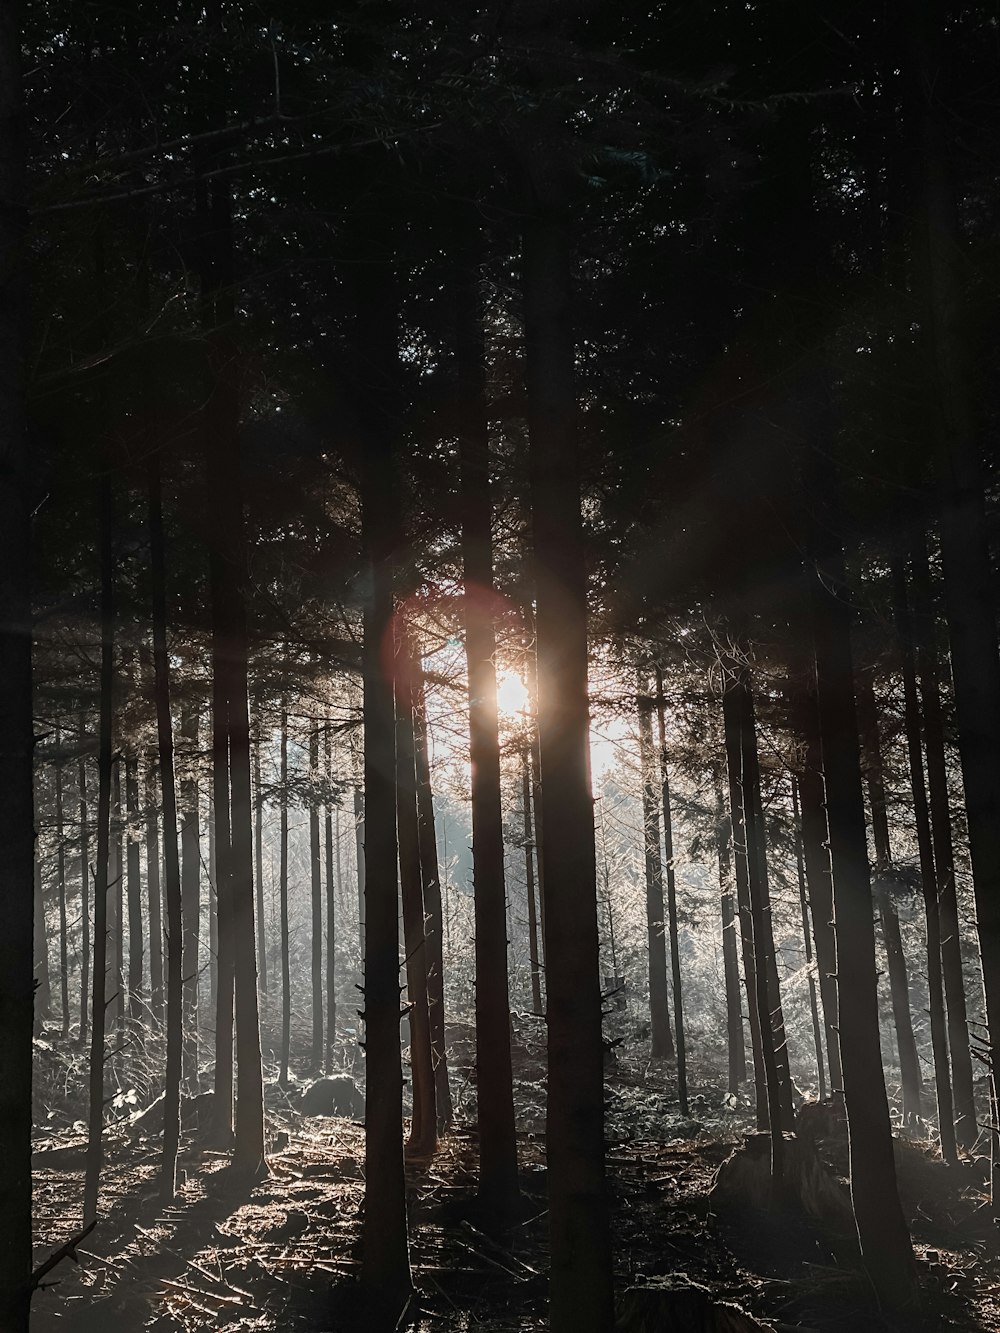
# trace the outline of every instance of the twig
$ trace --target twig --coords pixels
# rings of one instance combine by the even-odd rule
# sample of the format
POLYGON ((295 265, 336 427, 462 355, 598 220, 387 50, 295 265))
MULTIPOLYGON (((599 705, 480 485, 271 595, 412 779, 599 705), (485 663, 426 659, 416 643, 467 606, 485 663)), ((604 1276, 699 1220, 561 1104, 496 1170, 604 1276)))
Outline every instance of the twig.
POLYGON ((43 1278, 65 1258, 70 1257, 74 1263, 79 1263, 76 1251, 77 1246, 98 1226, 95 1218, 89 1225, 61 1245, 44 1261, 36 1267, 32 1273, 30 1281, 30 1291, 37 1289, 43 1278))

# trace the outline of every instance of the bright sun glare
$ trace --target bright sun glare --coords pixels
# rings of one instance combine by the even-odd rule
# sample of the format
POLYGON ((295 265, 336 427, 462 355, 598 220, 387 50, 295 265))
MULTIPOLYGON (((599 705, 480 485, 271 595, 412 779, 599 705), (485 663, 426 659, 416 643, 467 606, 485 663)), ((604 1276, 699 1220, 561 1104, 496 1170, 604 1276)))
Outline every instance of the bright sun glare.
POLYGON ((507 717, 514 717, 524 712, 528 706, 528 692, 522 679, 516 671, 502 669, 497 675, 497 699, 499 711, 507 717))

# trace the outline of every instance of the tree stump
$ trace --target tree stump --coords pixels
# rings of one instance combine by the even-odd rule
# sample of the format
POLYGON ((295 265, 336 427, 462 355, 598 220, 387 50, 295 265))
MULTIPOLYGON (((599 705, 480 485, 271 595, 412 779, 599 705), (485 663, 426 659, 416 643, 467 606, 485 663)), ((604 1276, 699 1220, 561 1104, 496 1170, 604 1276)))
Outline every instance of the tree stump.
POLYGON ((771 1328, 732 1304, 714 1301, 709 1289, 692 1281, 669 1281, 627 1289, 622 1298, 617 1323, 618 1333, 760 1333, 771 1328))

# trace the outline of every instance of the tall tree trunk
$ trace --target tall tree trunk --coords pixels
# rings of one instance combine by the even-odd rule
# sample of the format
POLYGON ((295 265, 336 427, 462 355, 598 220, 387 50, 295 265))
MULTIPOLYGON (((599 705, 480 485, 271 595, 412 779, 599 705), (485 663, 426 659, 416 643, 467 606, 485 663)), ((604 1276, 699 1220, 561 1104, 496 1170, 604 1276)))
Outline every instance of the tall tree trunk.
POLYGON ((656 666, 656 708, 657 714, 663 826, 664 865, 666 873, 667 905, 674 1007, 675 1042, 678 1071, 678 1092, 681 1115, 687 1116, 688 1110, 686 1055, 683 1020, 683 999, 676 898, 676 882, 666 735, 665 701, 661 668, 656 666))
MULTIPOLYGON (((159 778, 162 800, 167 962, 166 1012, 166 1066, 164 1082, 163 1134, 159 1192, 162 1202, 173 1200, 176 1187, 176 1162, 180 1128, 180 1096, 183 1054, 183 981, 182 952, 184 932, 181 869, 178 854, 178 836, 167 627, 166 574, 159 453, 153 452, 150 463, 148 490, 155 706, 156 710, 159 778)), ((154 839, 151 865, 158 865, 154 839)), ((155 832, 155 807, 150 817, 155 832)), ((158 909, 156 927, 158 933, 160 926, 158 909)))
POLYGON ((314 1072, 323 1068, 323 1001, 324 997, 322 964, 323 942, 323 894, 321 856, 319 808, 317 793, 319 782, 319 742, 318 723, 312 718, 310 725, 309 750, 309 801, 308 816, 309 828, 311 911, 310 959, 312 1040, 311 1045, 311 1065, 314 1072))
POLYGON ((395 726, 397 827, 409 1017, 412 1094, 412 1119, 406 1149, 409 1156, 427 1156, 435 1152, 437 1122, 427 985, 427 945, 425 936, 414 751, 413 705, 413 674, 416 667, 411 628, 400 614, 397 618, 395 650, 395 726))
POLYGON ((209 936, 209 987, 210 1009, 214 1019, 217 1009, 218 977, 218 952, 219 948, 218 933, 219 914, 218 907, 218 871, 216 851, 216 824, 212 800, 210 798, 206 812, 206 819, 208 834, 208 861, 207 868, 208 890, 206 908, 209 936))
MULTIPOLYGON (((326 961, 326 1038, 324 1056, 324 1071, 331 1073, 336 1039, 336 921, 333 814, 332 809, 333 771, 330 727, 328 723, 324 730, 325 740, 325 769, 328 794, 324 812, 325 852, 326 961)), ((336 882, 340 880, 339 867, 340 845, 338 816, 336 847, 336 882)))
POLYGON ((797 876, 805 955, 809 978, 810 1013, 817 1069, 819 1100, 825 1102, 827 1095, 825 1065, 815 977, 813 971, 813 953, 810 933, 808 900, 798 786, 798 779, 792 778, 792 800, 797 876))
MULTIPOLYGON (((838 977, 851 983, 839 986, 839 1023, 845 1102, 848 1122, 851 1194, 863 1265, 883 1310, 890 1313, 910 1308, 917 1298, 912 1247, 898 1198, 891 1129, 880 1050, 872 894, 870 883, 851 635, 851 605, 840 555, 836 553, 817 563, 814 591, 817 693, 836 923, 838 977)), ((825 485, 822 493, 829 494, 833 485, 825 485)))
MULTIPOLYGON (((123 1041, 125 1005, 124 956, 123 938, 124 916, 123 909, 124 901, 123 818, 121 786, 121 758, 116 754, 113 765, 112 790, 113 808, 111 834, 111 892, 109 904, 111 944, 113 949, 111 1014, 120 1047, 123 1041)), ((112 1057, 112 1067, 117 1067, 117 1058, 112 1057)))
POLYGON ((288 723, 287 702, 283 695, 280 720, 279 832, 279 918, 281 991, 282 997, 279 1083, 287 1087, 290 1052, 291 1002, 289 942, 288 862, 289 854, 288 827, 288 723))
POLYGON ((391 642, 393 606, 393 561, 400 539, 400 508, 396 475, 399 425, 399 319, 391 240, 365 269, 363 282, 355 264, 347 266, 346 276, 351 286, 358 365, 358 429, 362 432, 361 489, 363 563, 366 574, 363 639, 365 941, 364 1010, 367 1060, 366 1191, 362 1241, 361 1284, 375 1318, 387 1322, 398 1318, 412 1291, 406 1222, 402 1124, 402 1077, 399 1023, 399 970, 395 731, 392 675, 384 645, 391 642))
POLYGON ((843 1084, 838 1013, 837 952, 834 925, 833 892, 829 851, 826 845, 827 827, 818 717, 814 683, 814 666, 800 664, 801 678, 791 686, 792 708, 803 749, 803 758, 797 778, 800 807, 803 853, 814 937, 832 1094, 836 1100, 843 1096, 843 1084))
POLYGON ((366 899, 365 870, 365 844, 364 799, 363 791, 355 786, 353 793, 353 806, 355 837, 355 857, 358 905, 358 940, 359 956, 363 963, 366 951, 365 928, 365 903, 366 899))
POLYGON ((256 906, 257 969, 261 990, 265 995, 268 990, 267 963, 264 920, 263 853, 263 809, 264 805, 261 772, 262 727, 258 720, 253 751, 254 829, 254 863, 256 906))
POLYGON ((748 668, 730 662, 731 679, 724 693, 724 707, 728 704, 727 731, 735 734, 734 759, 736 763, 743 816, 743 829, 746 845, 750 924, 754 963, 754 991, 750 1001, 757 1007, 767 1110, 767 1128, 770 1135, 771 1177, 777 1192, 780 1188, 784 1172, 784 1130, 792 1125, 790 1084, 783 1021, 780 1010, 763 837, 754 707, 748 668))
POLYGON ((27 356, 24 149, 19 5, 0 6, 0 197, 4 202, 0 223, 0 414, 3 424, 4 485, 0 494, 0 681, 0 736, 3 745, 0 841, 3 851, 0 891, 5 913, 0 938, 0 1097, 0 1197, 4 1200, 0 1224, 0 1318, 7 1333, 28 1333, 31 1260, 31 1073, 33 1010, 32 854, 34 845, 30 574, 30 502, 29 453, 26 436, 24 375, 27 356))
POLYGON ((892 866, 890 835, 878 726, 877 709, 871 671, 861 670, 856 681, 856 703, 863 749, 868 768, 867 783, 875 853, 875 875, 874 896, 878 906, 886 952, 901 1078, 904 1122, 911 1124, 922 1116, 922 1083, 910 1009, 908 973, 898 917, 887 880, 892 866))
POLYGON ((57 725, 55 737, 56 754, 55 769, 55 796, 57 875, 57 884, 60 930, 59 944, 60 958, 60 992, 62 1024, 61 1029, 63 1039, 68 1037, 70 1028, 67 895, 65 856, 62 765, 59 753, 61 746, 61 732, 57 725))
POLYGON ((192 1094, 199 1092, 199 1021, 201 870, 199 787, 197 776, 197 761, 199 714, 196 706, 185 699, 181 706, 180 733, 186 752, 186 762, 180 786, 181 810, 181 856, 183 947, 183 1068, 185 1089, 192 1094))
POLYGON ((638 727, 640 774, 642 798, 650 1020, 650 1059, 674 1059, 675 1053, 669 1012, 666 959, 666 933, 664 915, 659 809, 656 796, 652 745, 652 705, 644 679, 640 676, 638 702, 638 727))
POLYGON ((543 1015, 539 958, 534 863, 534 839, 533 834, 530 765, 526 747, 521 753, 523 842, 525 861, 526 889, 528 914, 530 976, 531 980, 532 1012, 539 1017, 543 1015))
POLYGON ((141 895, 140 846, 137 835, 139 815, 138 759, 133 753, 125 759, 127 900, 128 908, 128 937, 129 951, 128 974, 128 1019, 133 1031, 133 1040, 141 1042, 144 1029, 143 1018, 144 938, 141 895))
POLYGON ((479 290, 479 235, 472 235, 460 252, 456 274, 456 312, 455 361, 459 402, 459 454, 464 592, 463 607, 468 677, 476 976, 476 1073, 480 1160, 479 1199, 484 1213, 501 1230, 515 1218, 518 1198, 517 1157, 512 1080, 506 910, 495 660, 492 521, 483 321, 479 290))
POLYGON ((553 1333, 603 1333, 613 1325, 613 1280, 604 1152, 603 1049, 593 805, 589 776, 589 714, 586 587, 577 450, 568 225, 555 176, 542 165, 532 185, 549 196, 525 223, 522 249, 538 665, 538 721, 542 779, 544 904, 549 1066, 547 1132, 550 1238, 550 1326, 553 1333))
POLYGON ((955 1164, 958 1159, 953 1106, 942 968, 941 932, 937 879, 928 802, 923 765, 913 632, 908 603, 905 570, 897 557, 891 563, 893 602, 904 690, 904 723, 925 911, 927 967, 931 1033, 939 1129, 942 1156, 947 1163, 955 1164))
POLYGON ((418 653, 414 676, 414 749, 417 790, 418 822, 428 968, 427 984, 438 1129, 443 1130, 453 1123, 453 1109, 450 1088, 445 1033, 445 1008, 443 948, 444 926, 427 729, 425 686, 422 660, 418 653))
MULTIPOLYGON (((89 1027, 91 940, 89 843, 86 760, 81 750, 78 765, 80 851, 81 965, 80 1017, 79 1040, 81 1047, 86 1043, 89 1027)), ((80 725, 81 745, 86 741, 86 728, 84 719, 81 713, 80 725)))
POLYGON ((722 702, 732 845, 734 853, 737 909, 739 920, 744 982, 746 991, 748 1024, 750 1032, 754 1085, 755 1118, 758 1131, 766 1131, 769 1126, 766 1078, 763 1054, 760 1015, 756 999, 757 985, 749 880, 745 816, 741 776, 742 766, 739 720, 732 695, 732 681, 727 681, 723 688, 722 702))
POLYGON ((153 1023, 158 1027, 162 1026, 164 993, 163 962, 163 924, 161 908, 161 888, 159 834, 156 795, 156 765, 150 764, 146 776, 146 864, 149 931, 150 988, 150 1010, 153 1023))
POLYGON ((33 870, 33 935, 32 948, 34 985, 33 1030, 36 1034, 41 1031, 43 1022, 51 1016, 51 980, 40 855, 36 846, 34 851, 33 870))
POLYGON ((911 547, 911 567, 914 598, 913 633, 923 717, 933 857, 937 880, 937 906, 952 1076, 955 1134, 958 1145, 970 1152, 978 1138, 978 1134, 956 886, 941 687, 944 670, 939 656, 925 536, 920 532, 911 547))
POLYGON ((100 709, 98 736, 98 778, 97 843, 94 887, 93 976, 88 1101, 88 1136, 84 1188, 83 1221, 85 1226, 96 1220, 103 1155, 103 1135, 108 966, 110 838, 113 754, 114 619, 114 576, 112 546, 113 505, 110 475, 105 474, 100 481, 99 507, 100 614, 101 636, 100 709))
POLYGON ((717 767, 712 770, 715 783, 723 958, 726 995, 728 1060, 728 1092, 735 1096, 747 1076, 746 1055, 741 1002, 736 920, 732 873, 732 820, 725 810, 721 770, 717 767))
MULTIPOLYGON (((944 489, 940 531, 959 747, 965 791, 969 849, 972 864, 988 1033, 987 1059, 995 1103, 1000 1066, 1000 893, 1000 766, 1000 673, 995 614, 995 586, 988 545, 980 444, 969 382, 967 336, 965 327, 964 256, 942 110, 947 94, 944 35, 931 26, 930 5, 920 4, 906 27, 912 43, 911 60, 921 106, 922 178, 918 287, 925 300, 928 396, 925 404, 938 455, 940 481, 944 489)), ((1000 1137, 992 1116, 993 1199, 1000 1198, 1000 1137)))

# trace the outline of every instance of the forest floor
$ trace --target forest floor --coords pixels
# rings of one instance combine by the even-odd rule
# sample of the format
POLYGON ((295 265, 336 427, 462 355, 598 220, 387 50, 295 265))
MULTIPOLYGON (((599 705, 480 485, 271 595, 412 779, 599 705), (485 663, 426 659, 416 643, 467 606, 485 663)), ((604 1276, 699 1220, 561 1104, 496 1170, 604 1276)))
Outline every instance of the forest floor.
MULTIPOLYGON (((337 1321, 332 1293, 355 1275, 363 1198, 364 1132, 362 1124, 337 1117, 305 1117, 291 1107, 273 1106, 269 1116, 269 1174, 254 1183, 236 1181, 221 1154, 186 1137, 182 1161, 184 1180, 173 1205, 164 1209, 155 1198, 159 1140, 125 1121, 108 1133, 100 1225, 78 1248, 78 1266, 65 1259, 35 1296, 33 1327, 39 1333, 124 1333, 214 1329, 333 1333, 348 1325, 337 1321)), ((703 1284, 716 1302, 726 1302, 761 1321, 761 1329, 862 1333, 887 1328, 874 1311, 864 1282, 821 1232, 786 1219, 771 1224, 752 1199, 744 1218, 720 1217, 710 1195, 719 1166, 754 1126, 707 1078, 693 1090, 694 1121, 679 1116, 668 1071, 624 1064, 609 1073, 608 1159, 618 1291, 650 1285, 703 1284)), ((519 1053, 517 1097, 527 1128, 518 1135, 526 1220, 499 1245, 464 1217, 461 1203, 475 1192, 476 1143, 472 1131, 460 1126, 443 1138, 434 1159, 408 1166, 412 1269, 417 1293, 411 1329, 451 1333, 508 1333, 545 1328, 547 1250, 542 1072, 537 1053, 519 1053)), ((1000 1330, 1000 1241, 975 1168, 951 1172, 922 1144, 902 1143, 898 1153, 901 1193, 914 1236, 924 1302, 920 1330, 1000 1330)), ((84 1138, 69 1124, 40 1134, 35 1157, 36 1256, 39 1261, 79 1229, 84 1138)), ((648 1322, 626 1298, 622 1330, 649 1333, 676 1325, 648 1322)), ((835 1138, 819 1144, 835 1178, 843 1168, 843 1144, 835 1138)))

